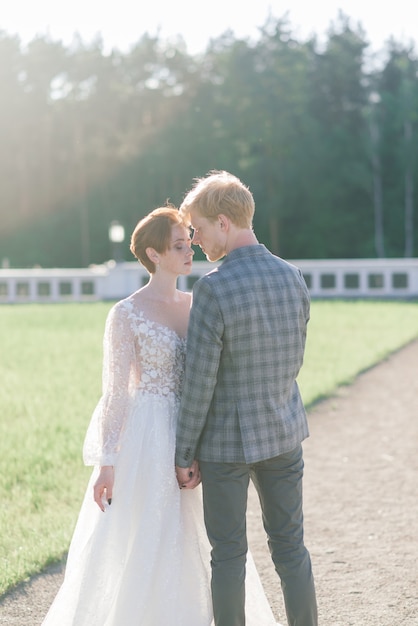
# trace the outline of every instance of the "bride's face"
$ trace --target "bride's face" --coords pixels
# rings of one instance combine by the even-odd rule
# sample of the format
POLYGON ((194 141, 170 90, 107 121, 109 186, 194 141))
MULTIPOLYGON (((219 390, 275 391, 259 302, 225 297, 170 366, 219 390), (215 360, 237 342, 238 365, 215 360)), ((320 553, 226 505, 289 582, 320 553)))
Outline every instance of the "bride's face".
POLYGON ((181 275, 185 275, 190 273, 192 268, 192 260, 194 253, 191 247, 191 239, 189 231, 186 227, 179 225, 174 225, 171 230, 171 237, 168 249, 164 253, 160 255, 160 270, 164 269, 167 271, 181 275))

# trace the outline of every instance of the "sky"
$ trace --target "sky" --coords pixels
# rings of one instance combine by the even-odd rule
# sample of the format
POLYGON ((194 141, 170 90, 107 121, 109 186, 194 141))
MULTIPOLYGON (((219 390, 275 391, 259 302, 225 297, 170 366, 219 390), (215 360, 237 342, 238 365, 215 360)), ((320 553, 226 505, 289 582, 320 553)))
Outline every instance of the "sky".
POLYGON ((62 40, 65 45, 71 43, 74 33, 78 32, 86 43, 91 42, 98 33, 102 34, 105 49, 110 51, 113 46, 125 53, 147 31, 151 36, 159 33, 162 38, 169 38, 181 34, 186 42, 189 53, 194 54, 204 51, 209 40, 231 29, 236 37, 257 39, 258 27, 262 26, 270 13, 277 19, 287 14, 295 37, 299 40, 304 40, 311 34, 323 36, 340 9, 352 19, 353 26, 360 22, 374 52, 379 52, 388 38, 393 35, 396 40, 405 43, 418 42, 418 2, 414 0, 398 0, 394 3, 377 3, 373 0, 352 0, 348 1, 327 0, 213 0, 202 2, 198 0, 117 0, 111 3, 107 0, 69 0, 65 3, 59 0, 11 0, 3 3, 0 13, 0 30, 19 35, 22 43, 26 43, 38 35, 49 34, 53 40, 62 40))

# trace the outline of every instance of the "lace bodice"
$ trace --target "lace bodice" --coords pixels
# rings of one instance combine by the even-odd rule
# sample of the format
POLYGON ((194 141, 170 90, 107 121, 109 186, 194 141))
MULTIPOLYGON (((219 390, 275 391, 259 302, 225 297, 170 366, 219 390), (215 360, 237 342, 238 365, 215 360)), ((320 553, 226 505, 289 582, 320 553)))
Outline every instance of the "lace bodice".
POLYGON ((172 398, 174 402, 179 399, 183 381, 186 341, 173 330, 163 325, 148 319, 144 313, 136 307, 132 296, 117 303, 109 312, 106 322, 103 346, 103 394, 93 414, 85 439, 83 452, 84 460, 87 465, 115 465, 121 436, 128 414, 137 395, 141 392, 163 398, 172 398))
POLYGON ((141 311, 138 315, 132 311, 129 316, 137 341, 138 361, 140 365, 138 388, 150 393, 166 396, 172 393, 178 398, 180 397, 184 371, 185 345, 185 340, 179 337, 175 331, 165 326, 147 319, 141 311))

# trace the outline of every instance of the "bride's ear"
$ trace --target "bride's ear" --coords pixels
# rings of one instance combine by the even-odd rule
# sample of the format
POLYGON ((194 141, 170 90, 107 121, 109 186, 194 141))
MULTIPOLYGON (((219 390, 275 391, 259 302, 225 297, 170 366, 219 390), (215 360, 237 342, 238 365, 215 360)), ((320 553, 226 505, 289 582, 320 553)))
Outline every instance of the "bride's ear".
POLYGON ((155 265, 158 264, 159 259, 159 255, 155 249, 150 247, 147 247, 145 251, 148 257, 155 265))

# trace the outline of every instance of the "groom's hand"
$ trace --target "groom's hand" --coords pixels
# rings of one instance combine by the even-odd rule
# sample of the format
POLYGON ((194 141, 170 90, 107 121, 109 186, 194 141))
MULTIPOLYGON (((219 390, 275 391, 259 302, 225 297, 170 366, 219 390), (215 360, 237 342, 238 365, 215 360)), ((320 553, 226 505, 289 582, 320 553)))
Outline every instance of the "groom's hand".
POLYGON ((198 463, 195 459, 191 466, 187 468, 176 466, 176 473, 177 479, 180 489, 194 489, 201 481, 201 477, 198 463))

